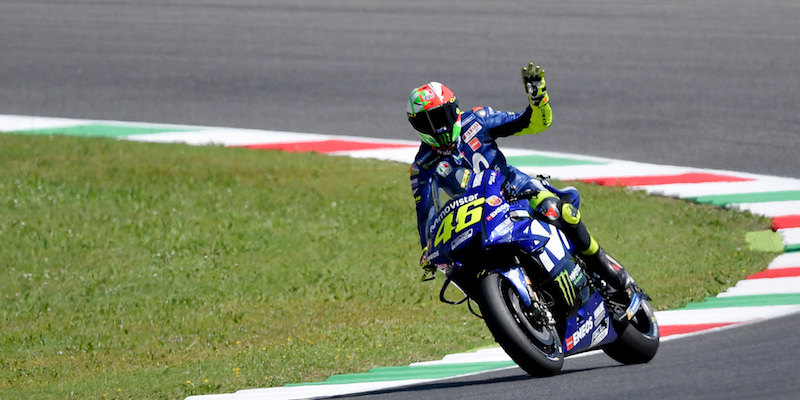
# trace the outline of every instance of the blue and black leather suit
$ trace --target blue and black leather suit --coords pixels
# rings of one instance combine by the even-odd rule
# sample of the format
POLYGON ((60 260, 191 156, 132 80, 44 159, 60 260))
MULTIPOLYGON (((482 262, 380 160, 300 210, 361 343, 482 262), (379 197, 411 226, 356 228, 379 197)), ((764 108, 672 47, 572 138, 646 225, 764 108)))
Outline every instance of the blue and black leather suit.
MULTIPOLYGON (((420 134, 422 142, 411 168, 411 188, 416 204, 418 232, 423 253, 420 263, 427 268, 427 257, 426 222, 433 206, 430 194, 430 184, 439 163, 446 161, 453 166, 467 167, 477 172, 492 169, 499 171, 506 177, 506 188, 517 192, 534 191, 530 202, 535 218, 544 220, 558 227, 576 247, 589 270, 602 278, 615 292, 627 295, 627 304, 632 304, 632 293, 642 291, 619 262, 605 252, 592 237, 581 220, 580 211, 569 201, 546 189, 539 179, 533 179, 509 164, 495 142, 499 138, 515 135, 536 134, 548 129, 552 121, 552 113, 544 77, 544 70, 530 62, 521 72, 529 100, 529 106, 521 113, 497 111, 489 107, 482 107, 465 112, 460 112, 454 93, 438 82, 431 82, 412 91, 407 108, 407 115, 411 124, 420 134)), ((615 310, 615 316, 624 314, 615 310)))
MULTIPOLYGON (((457 124, 461 124, 461 135, 454 148, 450 149, 438 148, 422 143, 411 167, 411 190, 416 201, 417 223, 422 247, 426 247, 425 234, 425 223, 432 205, 429 199, 430 181, 438 164, 445 160, 455 166, 464 166, 477 171, 492 169, 497 170, 506 177, 506 187, 513 187, 518 191, 533 189, 547 192, 541 184, 516 168, 508 164, 504 155, 497 146, 496 139, 509 136, 541 132, 551 124, 549 118, 529 107, 522 113, 497 111, 489 107, 481 107, 461 114, 457 124)), ((544 195, 541 199, 549 198, 556 202, 560 200, 554 195, 550 196, 544 195)), ((558 211, 562 210, 562 205, 557 205, 558 211)), ((583 249, 590 247, 587 243, 583 249)))
POLYGON ((549 106, 546 114, 539 108, 528 107, 523 113, 497 111, 488 106, 461 113, 457 122, 461 127, 461 135, 452 149, 438 148, 422 143, 411 167, 411 188, 416 204, 418 231, 422 248, 427 247, 425 227, 429 212, 433 205, 430 199, 430 180, 434 176, 436 166, 444 160, 455 166, 465 166, 477 172, 490 169, 495 169, 507 177, 506 186, 520 192, 528 190, 535 190, 539 192, 531 201, 534 215, 559 227, 583 254, 594 255, 598 252, 599 246, 580 220, 580 211, 545 188, 538 179, 534 179, 509 164, 497 144, 496 139, 503 137, 541 132, 550 125, 549 106))

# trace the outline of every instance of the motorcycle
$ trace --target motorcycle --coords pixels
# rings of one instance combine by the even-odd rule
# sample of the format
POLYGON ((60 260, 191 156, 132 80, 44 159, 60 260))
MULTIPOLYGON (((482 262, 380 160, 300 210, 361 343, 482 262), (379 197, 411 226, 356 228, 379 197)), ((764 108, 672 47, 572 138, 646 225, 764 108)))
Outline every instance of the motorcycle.
MULTIPOLYGON (((589 273, 574 246, 561 231, 551 224, 533 217, 529 202, 537 192, 512 193, 504 188, 505 177, 494 169, 477 172, 464 168, 454 168, 443 161, 432 180, 430 193, 433 206, 427 222, 428 262, 434 269, 431 276, 423 275, 423 280, 435 280, 435 270, 446 276, 439 297, 442 302, 455 305, 467 302, 470 312, 483 319, 497 342, 520 367, 534 377, 553 376, 562 369, 564 357, 595 349, 601 349, 612 358, 624 364, 647 363, 654 357, 659 345, 659 328, 652 305, 638 293, 634 293, 629 304, 615 299, 612 289, 597 275, 589 273), (446 293, 451 285, 465 295, 460 301, 450 301, 446 293), (471 306, 477 304, 480 314, 471 306)), ((546 179, 539 179, 545 188, 579 208, 581 196, 573 189, 556 190, 546 179)))

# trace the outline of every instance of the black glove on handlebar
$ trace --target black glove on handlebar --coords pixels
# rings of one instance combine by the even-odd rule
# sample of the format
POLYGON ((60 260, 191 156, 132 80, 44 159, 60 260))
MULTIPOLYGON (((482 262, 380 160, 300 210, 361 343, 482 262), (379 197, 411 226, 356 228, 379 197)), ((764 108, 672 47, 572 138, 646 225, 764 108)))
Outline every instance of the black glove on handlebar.
POLYGON ((531 189, 518 193, 508 193, 506 196, 506 200, 509 202, 516 202, 522 200, 529 200, 537 196, 540 191, 538 190, 529 190, 531 189))

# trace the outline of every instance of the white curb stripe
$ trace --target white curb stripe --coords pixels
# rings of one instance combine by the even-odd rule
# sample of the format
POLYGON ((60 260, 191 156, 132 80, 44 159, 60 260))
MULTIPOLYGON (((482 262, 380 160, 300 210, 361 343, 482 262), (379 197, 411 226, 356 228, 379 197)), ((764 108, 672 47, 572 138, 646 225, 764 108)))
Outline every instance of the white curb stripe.
POLYGON ((0 132, 7 132, 56 128, 68 127, 90 123, 93 121, 84 121, 72 119, 58 118, 52 118, 29 116, 5 115, 0 115, 0 132))
POLYGON ((778 256, 768 265, 767 269, 795 268, 800 267, 800 252, 794 252, 790 253, 785 253, 778 256))
POLYGON ((368 159, 377 159, 387 161, 393 161, 407 164, 411 163, 407 160, 413 160, 418 150, 417 148, 397 148, 393 149, 362 150, 350 151, 327 153, 333 155, 346 156, 355 158, 368 159))
POLYGON ((228 400, 232 399, 239 400, 291 400, 321 398, 374 391, 422 384, 435 381, 435 379, 412 379, 410 380, 354 383, 324 385, 296 386, 241 390, 231 394, 191 396, 185 400, 228 400))
POLYGON ((482 349, 474 352, 460 353, 447 355, 440 360, 411 363, 410 366, 424 366, 437 365, 458 364, 480 362, 495 362, 512 361, 510 357, 499 347, 488 349, 482 349))
POLYGON ((599 178, 632 177, 658 175, 671 175, 682 174, 691 171, 691 169, 682 167, 663 166, 657 165, 623 161, 614 161, 608 164, 602 165, 547 166, 538 167, 518 167, 521 171, 535 175, 539 174, 548 175, 554 179, 563 180, 574 180, 599 178))
POLYGON ((776 231, 781 234, 784 244, 787 245, 800 244, 800 228, 790 228, 786 229, 780 229, 776 231))
POLYGON ((795 215, 800 214, 800 201, 778 201, 774 202, 750 203, 740 203, 731 205, 728 207, 751 212, 751 213, 773 218, 788 215, 795 215))
POLYGON ((642 186, 633 187, 634 190, 644 190, 651 194, 669 197, 687 198, 714 195, 725 195, 749 193, 758 193, 787 190, 800 190, 800 180, 784 178, 764 178, 753 181, 739 182, 720 182, 700 184, 674 184, 664 185, 642 186))
POLYGON ((296 136, 298 141, 320 141, 328 139, 329 136, 313 134, 294 134, 287 132, 234 129, 211 129, 203 131, 165 133, 134 135, 125 137, 125 140, 144 142, 171 143, 184 143, 192 145, 207 145, 240 146, 258 144, 264 144, 286 142, 287 136, 296 136))
POLYGON ((733 307, 714 309, 683 309, 657 312, 656 315, 659 324, 663 326, 678 325, 710 324, 723 323, 739 323, 767 319, 776 318, 800 312, 800 305, 785 305, 783 306, 775 306, 733 307))
POLYGON ((733 287, 718 295, 720 298, 725 297, 744 296, 770 294, 789 294, 800 293, 800 277, 784 277, 782 278, 756 279, 744 280, 740 281, 733 287))

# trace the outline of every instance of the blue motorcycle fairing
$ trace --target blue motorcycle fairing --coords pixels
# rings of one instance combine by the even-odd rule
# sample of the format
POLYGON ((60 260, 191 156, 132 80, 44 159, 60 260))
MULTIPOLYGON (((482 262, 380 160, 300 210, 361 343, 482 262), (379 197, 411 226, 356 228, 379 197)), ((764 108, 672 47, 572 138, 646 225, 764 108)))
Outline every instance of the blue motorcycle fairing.
MULTIPOLYGON (((429 261, 434 264, 451 262, 450 253, 463 247, 479 234, 483 237, 482 244, 484 248, 500 244, 514 243, 530 254, 536 253, 541 247, 545 249, 537 257, 549 273, 561 259, 574 251, 574 247, 562 232, 548 223, 531 218, 511 218, 511 215, 530 215, 528 211, 530 207, 528 201, 523 201, 513 204, 506 202, 503 197, 503 175, 493 170, 487 170, 473 175, 469 181, 465 194, 444 204, 436 218, 431 218, 428 225, 429 261), (474 223, 462 231, 457 231, 443 243, 437 244, 430 238, 435 238, 446 218, 447 214, 456 213, 461 206, 454 206, 455 202, 465 203, 464 199, 480 199, 484 199, 480 216, 479 230, 474 223)), ((458 224, 457 219, 453 218, 453 224, 458 224)))
POLYGON ((499 273, 508 279, 516 289, 525 306, 529 308, 532 304, 532 299, 528 290, 527 278, 524 273, 521 267, 517 266, 509 269, 492 271, 499 273))
POLYGON ((477 235, 486 236, 486 218, 493 215, 498 217, 497 224, 506 215, 505 210, 511 208, 502 196, 502 185, 505 179, 499 172, 492 170, 486 170, 472 175, 466 185, 466 192, 460 196, 445 203, 437 214, 435 218, 429 218, 427 230, 428 236, 428 247, 430 251, 428 259, 432 264, 453 262, 450 253, 466 246, 477 235), (458 230, 459 222, 464 223, 466 221, 460 221, 454 216, 452 220, 452 226, 453 235, 441 243, 435 241, 442 226, 448 219, 450 214, 456 214, 463 206, 470 204, 463 199, 483 201, 479 206, 481 211, 474 214, 474 206, 472 212, 466 212, 467 218, 474 218, 475 214, 480 220, 470 220, 469 226, 462 230, 458 230))
POLYGON ((575 249, 574 245, 569 241, 563 233, 554 226, 542 221, 530 218, 520 221, 505 219, 513 224, 513 228, 507 233, 494 235, 495 230, 483 241, 483 246, 487 247, 512 242, 530 254, 534 254, 546 270, 550 272, 566 258, 570 258, 575 249))
POLYGON ((587 278, 583 269, 574 263, 572 257, 565 257, 551 270, 549 274, 563 294, 567 307, 566 323, 563 346, 566 355, 574 354, 616 341, 618 335, 611 322, 611 316, 608 312, 602 295, 590 289, 587 278))
MULTIPOLYGON (((565 356, 595 348, 615 341, 619 335, 614 328, 602 296, 591 289, 583 269, 576 265, 572 256, 576 247, 553 225, 530 217, 527 200, 511 204, 505 201, 502 191, 503 176, 496 171, 488 170, 473 175, 465 187, 465 193, 445 203, 428 223, 429 262, 442 266, 449 265, 448 272, 461 267, 460 263, 452 258, 450 253, 465 246, 480 234, 482 248, 500 245, 514 244, 537 259, 563 293, 567 308, 565 332, 563 344, 565 356), (433 246, 441 228, 446 230, 440 241, 433 246), (442 227, 445 221, 452 225, 442 227)), ((491 270, 504 276, 515 288, 524 306, 531 307, 533 300, 528 277, 520 265, 508 268, 491 270)), ((568 191, 553 191, 577 207, 580 199, 568 191)), ((545 182, 547 189, 554 189, 545 182)))
POLYGON ((605 304, 601 295, 596 292, 592 292, 588 300, 584 302, 576 314, 567 319, 563 347, 566 355, 570 355, 598 347, 612 342, 617 339, 618 334, 614 328, 611 320, 611 316, 607 311, 605 304))

